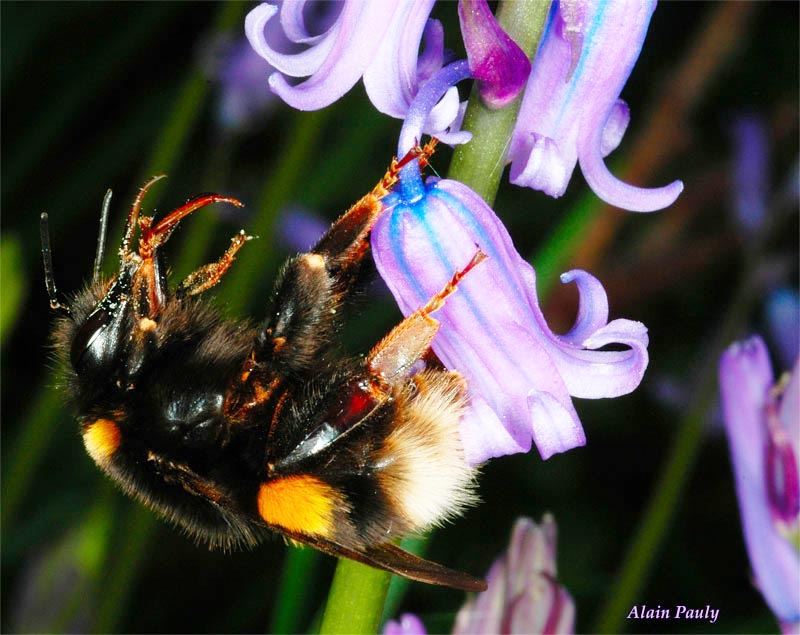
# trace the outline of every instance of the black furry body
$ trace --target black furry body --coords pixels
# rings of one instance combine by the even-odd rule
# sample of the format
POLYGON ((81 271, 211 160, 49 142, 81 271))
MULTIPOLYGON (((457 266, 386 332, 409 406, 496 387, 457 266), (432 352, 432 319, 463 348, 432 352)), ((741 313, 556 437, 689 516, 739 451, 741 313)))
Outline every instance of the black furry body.
POLYGON ((369 248, 369 231, 381 210, 380 199, 392 174, 390 169, 383 182, 339 219, 311 251, 287 260, 277 279, 266 320, 260 325, 221 318, 215 307, 197 296, 218 282, 233 261, 234 254, 248 238, 241 232, 221 260, 201 268, 170 292, 158 250, 183 216, 209 202, 234 200, 208 194, 188 202, 157 223, 151 218, 138 219, 141 195, 133 206, 120 255, 120 272, 109 282, 96 281, 62 307, 51 297, 51 304, 66 311, 57 323, 53 340, 65 367, 67 391, 78 415, 85 447, 96 463, 128 492, 183 529, 196 540, 227 549, 257 544, 270 529, 332 554, 350 557, 415 579, 473 590, 483 588, 483 582, 405 553, 391 543, 408 532, 422 531, 451 517, 471 502, 474 471, 464 461, 457 427, 466 398, 462 378, 437 366, 410 375, 411 364, 425 356, 438 325, 429 315, 455 287, 456 277, 431 307, 424 307, 395 329, 363 359, 343 357, 336 342, 343 309, 357 282, 369 248), (137 221, 141 232, 138 254, 129 248, 137 221))

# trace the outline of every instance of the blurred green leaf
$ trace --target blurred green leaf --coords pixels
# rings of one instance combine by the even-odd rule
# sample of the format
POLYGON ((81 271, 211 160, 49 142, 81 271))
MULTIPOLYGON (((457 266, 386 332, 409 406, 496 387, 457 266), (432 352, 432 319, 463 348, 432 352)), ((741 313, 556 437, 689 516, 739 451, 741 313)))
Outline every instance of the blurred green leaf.
POLYGON ((6 234, 0 240, 0 342, 4 342, 17 320, 26 292, 27 286, 23 261, 21 243, 18 236, 6 234))

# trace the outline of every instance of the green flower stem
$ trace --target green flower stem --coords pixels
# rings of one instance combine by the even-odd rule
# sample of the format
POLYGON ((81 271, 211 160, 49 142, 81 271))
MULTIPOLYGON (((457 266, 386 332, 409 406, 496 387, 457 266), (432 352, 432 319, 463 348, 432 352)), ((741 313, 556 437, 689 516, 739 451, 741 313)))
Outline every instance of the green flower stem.
POLYGON ((348 559, 339 559, 319 632, 324 635, 342 634, 361 635, 377 633, 380 623, 384 601, 388 590, 391 574, 348 559))
MULTIPOLYGON (((492 110, 484 106, 480 100, 477 88, 473 88, 465 114, 464 127, 474 135, 469 143, 457 147, 447 177, 459 180, 480 194, 489 205, 493 204, 505 164, 505 157, 521 102, 521 95, 504 109, 492 110)), ((320 631, 323 635, 334 633, 375 633, 379 627, 391 574, 341 558, 338 564, 325 610, 320 631)), ((551 2, 538 0, 515 0, 500 3, 497 15, 499 23, 530 57, 536 52, 551 2)), ((401 585, 393 596, 393 605, 398 606, 404 589, 401 585)))
MULTIPOLYGON (((465 116, 463 128, 472 132, 473 136, 470 142, 456 147, 448 174, 449 178, 460 181, 473 189, 491 206, 494 201, 505 165, 506 155, 522 99, 522 94, 504 109, 492 110, 481 102, 475 85, 472 90, 465 116)), ((551 4, 550 0, 515 0, 501 2, 497 14, 500 25, 532 59, 537 49, 551 4)))
MULTIPOLYGON (((384 605, 383 614, 380 622, 384 623, 388 620, 396 617, 403 598, 411 583, 409 579, 398 576, 391 576, 391 580, 384 605)), ((402 548, 417 556, 424 557, 430 543, 432 531, 422 536, 410 536, 403 539, 400 544, 402 548)))

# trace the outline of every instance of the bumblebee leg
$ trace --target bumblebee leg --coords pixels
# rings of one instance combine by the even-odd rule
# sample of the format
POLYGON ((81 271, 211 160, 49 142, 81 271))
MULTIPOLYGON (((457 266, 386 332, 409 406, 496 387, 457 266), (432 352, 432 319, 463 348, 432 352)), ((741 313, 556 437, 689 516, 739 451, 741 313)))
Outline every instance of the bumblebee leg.
POLYGON ((204 265, 187 276, 180 284, 176 292, 179 297, 192 296, 202 293, 216 285, 227 272, 235 260, 235 255, 246 242, 250 241, 253 237, 245 234, 243 229, 231 239, 231 244, 224 254, 218 261, 204 265))
POLYGON ((347 272, 359 264, 369 249, 369 233, 383 209, 381 199, 387 195, 398 180, 400 170, 416 158, 422 167, 427 165, 436 145, 436 140, 432 139, 426 146, 413 148, 402 159, 393 159, 384 176, 372 190, 357 202, 335 222, 311 251, 325 257, 328 269, 341 276, 348 277, 347 272))
POLYGON ((298 372, 308 369, 321 362, 317 354, 330 342, 335 324, 338 302, 334 279, 327 270, 324 257, 318 254, 310 253, 297 256, 288 260, 279 274, 275 285, 273 309, 259 337, 255 353, 255 362, 269 361, 283 371, 298 372))
POLYGON ((376 345, 367 357, 367 367, 372 375, 388 383, 393 383, 397 378, 405 375, 414 363, 426 354, 439 327, 439 322, 429 315, 442 307, 447 297, 456 291, 458 284, 465 275, 486 258, 486 254, 478 250, 467 265, 462 269, 456 272, 446 286, 429 300, 423 307, 407 317, 376 345))
POLYGON ((369 249, 369 233, 383 208, 381 200, 397 181, 399 172, 410 161, 418 159, 424 166, 435 149, 435 141, 422 148, 414 148, 401 159, 394 159, 379 183, 335 222, 310 253, 300 255, 287 261, 277 278, 273 299, 273 310, 265 325, 252 359, 256 364, 267 361, 282 366, 283 370, 296 373, 311 370, 321 362, 320 353, 328 346, 338 321, 338 313, 342 303, 356 282, 363 260, 369 249))

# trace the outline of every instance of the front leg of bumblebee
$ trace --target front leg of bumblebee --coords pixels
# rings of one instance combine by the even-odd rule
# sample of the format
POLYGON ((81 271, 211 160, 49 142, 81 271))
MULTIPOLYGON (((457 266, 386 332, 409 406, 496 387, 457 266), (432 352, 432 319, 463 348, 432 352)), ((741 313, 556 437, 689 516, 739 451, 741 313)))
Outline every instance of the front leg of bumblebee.
MULTIPOLYGON (((223 202, 240 205, 237 200, 210 194, 193 199, 158 221, 140 215, 145 185, 130 212, 116 277, 101 281, 97 262, 93 283, 66 303, 60 301, 54 284, 45 216, 42 230, 46 279, 52 307, 60 312, 53 339, 64 360, 68 390, 79 416, 84 444, 94 461, 126 490, 198 540, 223 549, 255 545, 271 530, 334 555, 349 557, 417 580, 474 591, 486 588, 482 581, 404 552, 394 544, 402 535, 425 530, 452 517, 473 501, 474 470, 464 460, 458 428, 466 397, 462 377, 437 367, 411 370, 426 355, 439 324, 431 315, 455 289, 461 277, 485 257, 480 252, 425 306, 399 324, 363 359, 348 359, 338 351, 335 337, 342 311, 369 250, 369 233, 382 209, 381 200, 395 184, 399 168, 411 159, 426 162, 433 148, 431 144, 393 162, 380 184, 343 215, 311 251, 288 260, 276 281, 271 310, 262 326, 222 319, 201 294, 220 281, 249 237, 240 233, 219 261, 200 268, 173 291, 168 286, 160 249, 182 218, 208 203, 223 202), (138 250, 132 247, 138 230, 138 250)), ((102 259, 102 234, 96 260, 102 259)))

